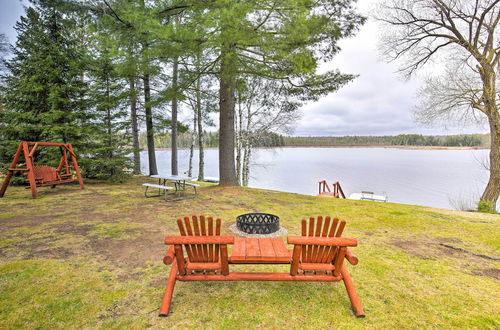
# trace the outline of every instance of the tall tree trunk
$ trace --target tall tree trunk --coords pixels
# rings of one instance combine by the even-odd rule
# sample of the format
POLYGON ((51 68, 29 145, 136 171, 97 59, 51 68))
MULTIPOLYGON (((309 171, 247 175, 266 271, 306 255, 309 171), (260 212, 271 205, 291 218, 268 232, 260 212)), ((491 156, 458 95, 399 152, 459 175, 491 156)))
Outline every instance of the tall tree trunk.
POLYGON ((491 210, 494 210, 500 194, 500 116, 497 110, 495 114, 494 112, 489 118, 491 146, 489 157, 490 163, 490 169, 489 167, 490 175, 489 180, 485 189, 481 197, 481 201, 483 201, 491 205, 491 210))
POLYGON ((197 126, 199 158, 198 181, 204 181, 204 144, 203 121, 202 111, 201 98, 201 80, 199 76, 196 82, 196 102, 197 122, 197 126))
POLYGON ((148 151, 149 167, 149 175, 158 175, 155 153, 154 135, 153 122, 151 102, 150 87, 150 77, 149 73, 145 73, 143 78, 144 90, 144 97, 146 120, 146 131, 148 151))
MULTIPOLYGON (((496 77, 495 68, 488 64, 482 63, 482 66, 478 67, 483 84, 483 97, 485 112, 488 118, 490 129, 490 136, 491 142, 489 160, 490 158, 490 176, 486 187, 481 197, 480 201, 486 203, 491 211, 495 210, 500 193, 500 116, 496 102, 496 77)), ((484 206, 479 207, 484 210, 484 206)))
POLYGON ((197 122, 197 118, 196 105, 193 111, 193 132, 191 136, 190 152, 189 157, 188 177, 192 177, 193 162, 194 146, 196 142, 196 132, 197 122))
POLYGON ((175 57, 173 63, 173 68, 172 87, 173 91, 172 106, 172 114, 171 118, 172 122, 171 137, 171 175, 178 175, 178 156, 177 139, 178 131, 177 126, 178 104, 177 90, 178 70, 178 59, 179 58, 175 57))
POLYGON ((244 130, 244 136, 243 140, 244 148, 244 155, 242 173, 242 182, 243 186, 248 186, 249 181, 250 169, 250 165, 252 146, 251 144, 252 140, 252 135, 251 131, 252 123, 252 115, 250 107, 247 107, 246 122, 246 127, 242 130, 244 130))
MULTIPOLYGON (((142 58, 143 64, 146 68, 143 73, 144 102, 146 121, 146 133, 148 150, 149 170, 149 175, 158 175, 155 153, 154 133, 151 100, 150 78, 149 65, 150 66, 148 53, 149 47, 147 40, 141 40, 142 50, 142 58)), ((144 9, 145 7, 145 0, 139 0, 140 7, 144 9)))
POLYGON ((223 51, 221 55, 222 59, 221 64, 219 105, 220 107, 219 140, 219 164, 220 186, 238 186, 238 182, 236 177, 235 158, 235 89, 236 85, 235 68, 235 55, 231 50, 229 46, 227 50, 223 51))
MULTIPOLYGON (((108 142, 107 149, 108 158, 110 162, 111 163, 112 163, 113 153, 112 128, 111 117, 111 109, 109 105, 110 103, 110 85, 109 80, 110 79, 106 78, 106 115, 107 137, 108 142)), ((114 167, 113 165, 110 169, 110 177, 114 176, 114 167)))
POLYGON ((251 152, 251 148, 250 139, 245 139, 244 153, 242 169, 242 185, 244 186, 248 186, 249 182, 250 168, 251 152))
POLYGON ((242 184, 242 152, 243 140, 242 131, 243 133, 242 126, 243 116, 241 107, 241 103, 242 102, 238 101, 238 109, 237 113, 238 115, 238 119, 236 122, 236 173, 239 184, 242 184))
POLYGON ((135 84, 135 77, 129 77, 130 99, 130 104, 131 120, 132 128, 133 150, 133 174, 140 174, 140 158, 139 135, 138 121, 137 110, 137 94, 135 84))

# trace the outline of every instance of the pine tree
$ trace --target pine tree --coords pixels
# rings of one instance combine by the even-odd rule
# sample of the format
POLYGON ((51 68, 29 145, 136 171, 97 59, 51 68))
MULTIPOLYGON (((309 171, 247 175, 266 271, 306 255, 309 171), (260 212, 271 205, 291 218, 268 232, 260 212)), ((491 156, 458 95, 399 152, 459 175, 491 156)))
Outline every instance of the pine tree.
POLYGON ((88 177, 106 178, 115 181, 120 180, 124 175, 124 169, 130 166, 129 150, 130 140, 130 135, 126 129, 129 125, 127 109, 127 95, 123 87, 127 82, 118 75, 116 65, 113 61, 116 57, 116 44, 111 35, 102 33, 97 35, 93 54, 95 59, 92 63, 90 74, 92 81, 92 105, 95 112, 95 129, 93 133, 92 149, 89 153, 92 163, 91 170, 86 173, 88 177))
POLYGON ((213 53, 212 64, 207 66, 206 72, 217 76, 219 83, 219 165, 220 185, 227 186, 238 185, 235 163, 235 114, 237 81, 243 75, 252 75, 267 79, 280 81, 290 97, 302 100, 314 100, 336 90, 355 77, 335 71, 318 74, 317 70, 321 61, 329 60, 339 51, 338 40, 353 35, 365 19, 354 12, 352 0, 332 1, 328 0, 310 1, 249 1, 216 0, 208 2, 193 2, 185 5, 184 29, 178 29, 177 34, 181 35, 187 31, 202 32, 197 36, 193 36, 194 40, 213 53))
POLYGON ((11 158, 18 140, 37 141, 59 141, 71 143, 77 148, 84 147, 89 128, 88 124, 92 116, 87 110, 86 97, 88 87, 84 79, 85 60, 83 52, 72 34, 74 27, 73 21, 66 18, 59 6, 59 2, 51 0, 34 1, 32 7, 26 8, 26 13, 15 26, 18 33, 18 39, 14 48, 13 58, 5 63, 9 72, 5 79, 5 85, 2 91, 4 99, 4 112, 2 119, 5 125, 4 135, 7 141, 0 153, 0 157, 4 162, 11 158))

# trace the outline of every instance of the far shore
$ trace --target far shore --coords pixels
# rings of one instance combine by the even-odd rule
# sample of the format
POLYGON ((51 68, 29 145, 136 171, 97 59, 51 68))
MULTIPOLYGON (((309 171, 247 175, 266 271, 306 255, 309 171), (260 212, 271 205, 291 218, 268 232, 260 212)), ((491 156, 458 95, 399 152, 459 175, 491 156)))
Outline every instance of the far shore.
MULTIPOLYGON (((479 150, 490 149, 489 147, 483 146, 474 146, 470 147, 466 146, 462 147, 458 146, 412 146, 390 145, 301 145, 299 146, 287 146, 265 147, 256 147, 254 148, 261 149, 290 148, 373 148, 396 149, 425 150, 479 150)), ((169 150, 172 148, 155 148, 155 150, 161 151, 165 150, 169 150)), ((206 147, 203 149, 219 149, 216 147, 206 147)), ((189 148, 178 148, 178 150, 189 150, 189 148)))

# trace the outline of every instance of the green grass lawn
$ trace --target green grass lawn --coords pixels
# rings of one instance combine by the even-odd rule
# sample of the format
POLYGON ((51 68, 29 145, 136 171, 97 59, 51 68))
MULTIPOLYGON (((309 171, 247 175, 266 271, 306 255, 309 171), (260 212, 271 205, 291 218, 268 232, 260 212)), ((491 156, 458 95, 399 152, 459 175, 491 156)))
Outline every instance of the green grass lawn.
MULTIPOLYGON (((154 180, 144 177, 136 177, 124 184, 88 183, 84 191, 75 185, 63 185, 53 189, 41 187, 39 198, 32 201, 30 191, 20 187, 9 187, 4 198, 0 200, 0 329, 35 328, 202 328, 392 328, 500 328, 500 215, 460 212, 389 203, 378 203, 324 198, 247 188, 222 188, 204 184, 197 199, 170 203, 158 198, 144 199, 141 183, 154 180), (228 228, 239 214, 258 211, 276 214, 291 235, 299 234, 301 217, 329 215, 348 221, 344 236, 357 238, 360 245, 352 250, 361 260, 356 267, 348 265, 366 314, 365 320, 353 317, 343 283, 249 282, 177 282, 169 318, 158 318, 158 311, 169 269, 162 262, 165 247, 162 242, 164 235, 177 235, 176 218, 195 213, 222 217, 223 234, 232 234, 228 228)), ((241 266, 231 266, 231 270, 288 271, 288 266, 241 266)))

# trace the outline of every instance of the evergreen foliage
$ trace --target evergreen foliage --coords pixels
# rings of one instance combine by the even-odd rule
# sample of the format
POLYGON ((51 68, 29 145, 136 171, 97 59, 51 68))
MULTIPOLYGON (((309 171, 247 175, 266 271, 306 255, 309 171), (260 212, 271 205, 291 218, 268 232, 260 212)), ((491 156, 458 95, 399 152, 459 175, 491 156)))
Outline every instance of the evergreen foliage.
POLYGON ((95 35, 95 44, 92 54, 94 58, 90 72, 92 80, 91 96, 92 106, 95 112, 93 139, 90 143, 89 157, 93 160, 86 173, 87 177, 110 178, 115 181, 120 179, 126 167, 130 167, 130 159, 128 155, 131 151, 128 147, 131 141, 129 132, 127 130, 129 123, 126 108, 127 95, 123 88, 123 81, 118 74, 116 66, 113 62, 116 51, 114 40, 108 35, 100 34, 95 35))
POLYGON ((474 147, 479 146, 484 147, 488 147, 489 134, 469 134, 459 135, 437 136, 426 136, 419 134, 403 134, 395 136, 338 136, 340 137, 328 136, 307 137, 299 136, 286 136, 283 140, 284 146, 345 146, 382 145, 419 146, 437 146, 460 147, 474 147))
POLYGON ((83 50, 71 32, 75 27, 73 21, 66 18, 57 5, 56 1, 41 0, 35 2, 33 7, 27 8, 26 15, 22 17, 15 27, 18 33, 18 39, 13 50, 13 58, 5 63, 9 73, 4 79, 5 83, 2 92, 3 96, 4 110, 1 118, 4 125, 2 136, 5 140, 0 151, 0 159, 4 162, 9 161, 15 151, 16 146, 20 140, 33 141, 59 141, 72 143, 78 151, 84 149, 86 138, 90 131, 87 122, 93 117, 87 110, 88 83, 84 81, 85 64, 83 50))
MULTIPOLYGON (((5 167, 10 163, 19 141, 49 141, 71 143, 80 156, 79 161, 84 176, 89 177, 109 178, 116 180, 122 177, 125 169, 129 166, 128 149, 129 141, 128 118, 123 106, 122 82, 115 69, 116 46, 110 37, 95 32, 87 22, 64 1, 52 0, 34 0, 26 12, 16 24, 18 39, 13 49, 13 58, 4 62, 8 72, 3 76, 2 99, 4 109, 0 116, 1 133, 0 156, 0 167, 5 167)), ((41 149, 35 154, 35 162, 53 165, 58 155, 41 149)))

